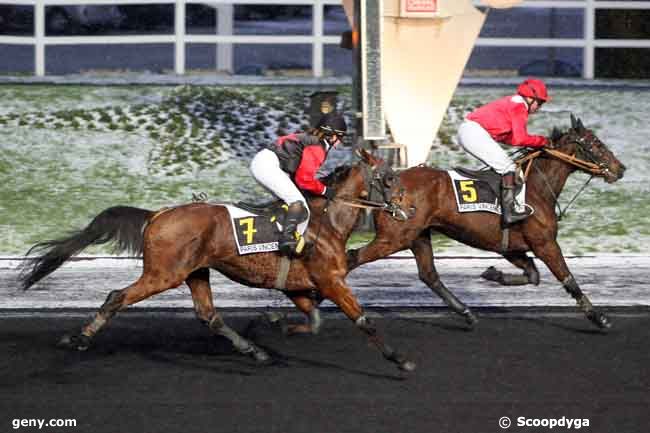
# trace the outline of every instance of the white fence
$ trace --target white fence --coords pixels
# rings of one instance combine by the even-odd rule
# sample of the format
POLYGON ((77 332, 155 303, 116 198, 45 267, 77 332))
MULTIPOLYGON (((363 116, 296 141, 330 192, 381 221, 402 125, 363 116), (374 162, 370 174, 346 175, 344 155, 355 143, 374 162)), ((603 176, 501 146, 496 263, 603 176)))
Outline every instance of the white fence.
MULTIPOLYGON (((34 36, 27 37, 9 36, 0 36, 0 44, 31 45, 35 46, 35 76, 45 76, 45 47, 55 45, 100 44, 146 44, 169 43, 175 45, 175 73, 185 74, 185 46, 192 43, 215 44, 218 48, 217 69, 232 71, 232 44, 310 44, 312 48, 312 76, 323 77, 324 44, 339 44, 339 36, 324 35, 324 5, 341 5, 341 0, 216 0, 200 2, 193 0, 0 0, 0 4, 34 5, 34 36), (175 30, 173 35, 79 36, 45 36, 45 7, 57 5, 110 5, 175 4, 175 30), (232 35, 232 8, 234 4, 277 5, 306 5, 313 7, 312 20, 312 35, 232 35), (186 35, 185 20, 185 5, 193 3, 209 4, 218 9, 219 33, 214 35, 186 35)), ((478 38, 477 46, 508 47, 570 47, 583 49, 583 78, 594 79, 594 54, 596 48, 650 48, 650 40, 626 39, 595 39, 595 17, 597 9, 650 9, 650 1, 554 0, 530 0, 520 4, 520 8, 584 9, 584 38, 478 38)), ((475 0, 476 6, 481 4, 479 0, 475 0)))

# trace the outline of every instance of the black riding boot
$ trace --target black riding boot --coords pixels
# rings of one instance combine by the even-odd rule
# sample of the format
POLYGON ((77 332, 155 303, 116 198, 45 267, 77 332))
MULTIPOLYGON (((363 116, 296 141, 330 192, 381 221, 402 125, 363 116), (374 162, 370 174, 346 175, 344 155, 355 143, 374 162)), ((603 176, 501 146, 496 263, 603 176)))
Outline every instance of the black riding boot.
POLYGON ((518 212, 515 207, 514 191, 515 175, 512 171, 502 176, 501 195, 502 217, 503 225, 506 226, 516 223, 525 219, 532 213, 530 209, 525 208, 524 212, 518 212))
POLYGON ((307 211, 301 202, 294 202, 289 205, 283 224, 283 228, 281 234, 279 242, 279 249, 281 253, 286 256, 293 254, 300 254, 304 247, 304 239, 297 230, 297 226, 302 222, 306 220, 308 215, 307 211))

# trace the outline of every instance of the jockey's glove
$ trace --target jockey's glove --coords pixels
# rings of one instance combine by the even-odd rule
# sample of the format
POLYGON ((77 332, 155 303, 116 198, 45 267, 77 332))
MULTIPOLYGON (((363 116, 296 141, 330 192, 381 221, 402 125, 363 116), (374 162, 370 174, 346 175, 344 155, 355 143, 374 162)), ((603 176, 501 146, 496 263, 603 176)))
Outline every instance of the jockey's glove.
POLYGON ((326 187, 325 191, 323 192, 323 196, 327 198, 328 200, 332 200, 336 194, 336 192, 334 188, 330 187, 326 187))

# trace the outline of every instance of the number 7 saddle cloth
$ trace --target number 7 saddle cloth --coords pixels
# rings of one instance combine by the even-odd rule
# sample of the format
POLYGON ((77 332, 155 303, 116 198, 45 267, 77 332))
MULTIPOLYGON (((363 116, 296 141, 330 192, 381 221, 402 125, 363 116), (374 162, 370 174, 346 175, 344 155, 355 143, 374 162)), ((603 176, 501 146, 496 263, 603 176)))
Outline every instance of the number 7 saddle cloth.
MULTIPOLYGON (((482 170, 476 171, 460 168, 446 171, 450 177, 453 188, 458 210, 460 213, 471 212, 489 212, 497 214, 501 214, 500 198, 501 180, 501 176, 493 170, 482 170)), ((515 199, 517 210, 522 211, 525 203, 525 184, 516 186, 515 195, 515 199)))
MULTIPOLYGON (((244 203, 230 204, 221 204, 227 209, 229 213, 234 236, 239 255, 266 252, 279 251, 278 242, 282 227, 281 224, 284 218, 286 211, 283 207, 283 201, 277 201, 259 206, 252 205, 244 203)), ((307 221, 298 225, 298 230, 302 235, 307 227, 307 221)))

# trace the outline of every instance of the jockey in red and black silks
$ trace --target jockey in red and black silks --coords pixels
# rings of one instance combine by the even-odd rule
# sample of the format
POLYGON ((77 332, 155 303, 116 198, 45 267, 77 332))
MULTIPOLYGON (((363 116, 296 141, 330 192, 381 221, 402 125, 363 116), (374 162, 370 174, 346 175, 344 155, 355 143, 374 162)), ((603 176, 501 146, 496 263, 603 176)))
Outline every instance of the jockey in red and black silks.
POLYGON ((323 116, 316 127, 306 132, 292 134, 278 138, 275 142, 256 154, 251 163, 251 172, 257 181, 288 205, 279 244, 279 248, 282 254, 300 253, 305 244, 302 235, 309 219, 309 208, 301 190, 331 199, 336 192, 316 178, 316 174, 324 162, 330 149, 340 143, 347 131, 347 125, 342 115, 334 112, 323 116))
POLYGON ((549 140, 543 136, 527 134, 527 124, 529 115, 537 112, 545 102, 550 100, 546 86, 542 80, 530 78, 521 83, 517 89, 517 94, 503 97, 480 107, 469 114, 459 128, 458 133, 459 142, 466 151, 493 169, 502 176, 502 212, 504 225, 509 225, 524 219, 531 214, 532 210, 527 208, 520 212, 515 208, 514 193, 515 172, 516 166, 512 160, 499 144, 536 148, 544 147, 549 144, 549 140))

